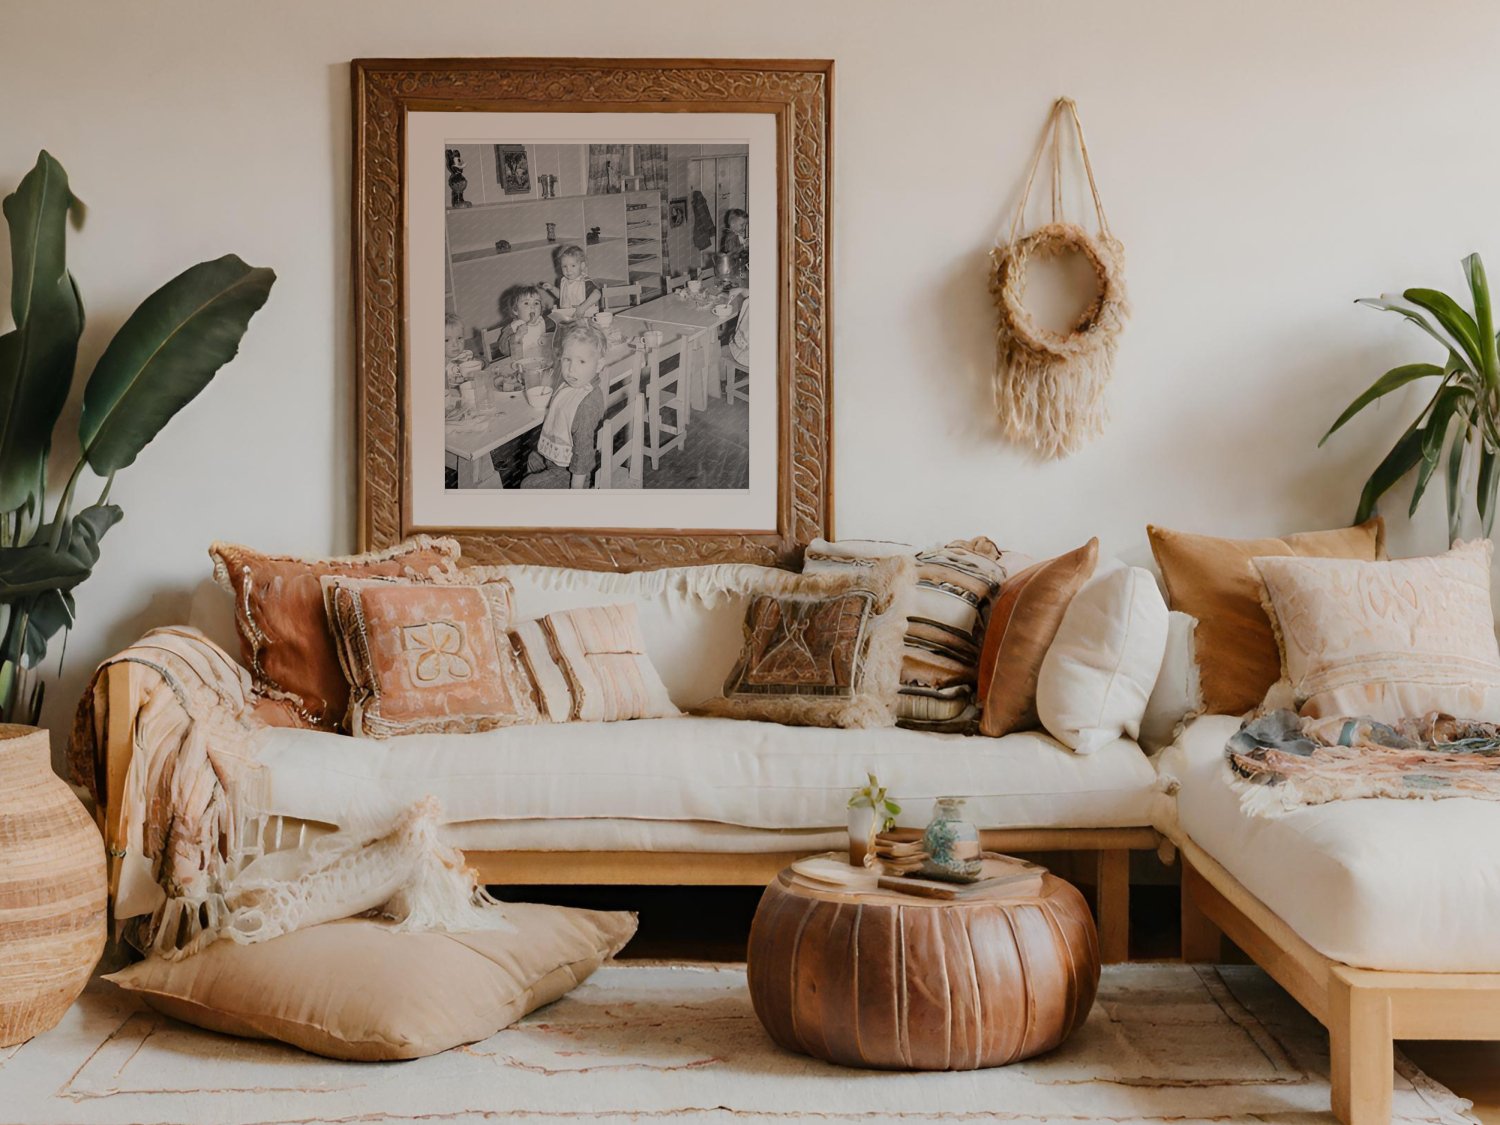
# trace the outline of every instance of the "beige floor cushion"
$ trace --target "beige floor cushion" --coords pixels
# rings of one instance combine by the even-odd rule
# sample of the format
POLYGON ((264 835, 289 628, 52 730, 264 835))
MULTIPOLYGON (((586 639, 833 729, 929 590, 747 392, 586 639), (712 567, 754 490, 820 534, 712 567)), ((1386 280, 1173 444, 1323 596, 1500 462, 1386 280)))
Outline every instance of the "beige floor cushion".
POLYGON ((566 994, 627 943, 637 927, 635 915, 532 904, 507 904, 506 913, 516 932, 448 933, 397 933, 381 920, 352 919, 320 925, 259 944, 241 945, 223 939, 197 955, 175 962, 152 958, 106 977, 162 1013, 206 1029, 242 1037, 276 1039, 326 1057, 360 1061, 415 1059, 489 1037, 529 1012, 566 994))

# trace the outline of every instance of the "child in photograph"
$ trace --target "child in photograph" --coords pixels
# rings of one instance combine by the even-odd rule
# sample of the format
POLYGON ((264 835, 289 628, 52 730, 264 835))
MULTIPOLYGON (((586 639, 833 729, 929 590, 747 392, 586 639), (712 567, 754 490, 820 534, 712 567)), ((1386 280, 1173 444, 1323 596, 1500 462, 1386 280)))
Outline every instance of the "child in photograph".
POLYGON ((556 285, 545 283, 540 287, 556 300, 558 306, 573 309, 575 318, 583 321, 598 308, 602 291, 588 276, 585 251, 574 243, 562 248, 558 253, 557 260, 560 278, 556 285))
POLYGON ((445 362, 455 361, 465 349, 465 340, 466 332, 462 320, 454 313, 448 313, 445 318, 445 362))
POLYGON ((605 414, 606 400, 597 380, 607 347, 605 335, 590 323, 575 320, 559 329, 555 343, 558 379, 544 418, 536 450, 528 457, 528 475, 521 481, 521 488, 564 489, 588 489, 595 468, 597 433, 605 414))
POLYGON ((508 291, 503 300, 504 329, 498 341, 498 351, 503 356, 522 357, 539 354, 547 326, 542 314, 543 306, 543 294, 537 286, 522 286, 508 291))
POLYGON ((743 268, 748 262, 748 214, 744 209, 732 208, 724 213, 724 229, 721 235, 720 244, 720 251, 730 255, 732 265, 736 268, 743 268))

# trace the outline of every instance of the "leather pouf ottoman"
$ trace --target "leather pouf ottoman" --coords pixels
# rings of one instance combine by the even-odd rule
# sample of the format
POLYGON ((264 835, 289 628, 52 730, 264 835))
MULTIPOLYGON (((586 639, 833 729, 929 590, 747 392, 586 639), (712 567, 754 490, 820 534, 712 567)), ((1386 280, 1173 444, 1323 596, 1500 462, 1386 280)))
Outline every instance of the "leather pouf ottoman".
POLYGON ((1074 887, 1048 873, 1039 892, 1030 896, 931 900, 889 891, 841 891, 808 883, 787 869, 768 886, 754 917, 748 952, 749 985, 755 1012, 768 1033, 781 1046, 843 1065, 904 1070, 957 1070, 1001 1066, 1044 1052, 1062 1043, 1086 1019, 1097 990, 1100 970, 1097 933, 1085 901, 1074 887))

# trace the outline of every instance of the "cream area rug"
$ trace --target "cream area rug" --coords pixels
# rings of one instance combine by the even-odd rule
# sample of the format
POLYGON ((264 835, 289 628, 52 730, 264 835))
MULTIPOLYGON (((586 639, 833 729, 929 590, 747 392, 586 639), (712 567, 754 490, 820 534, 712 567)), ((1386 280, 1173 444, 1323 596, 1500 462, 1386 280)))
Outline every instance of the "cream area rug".
MULTIPOLYGON (((95 981, 58 1028, 22 1046, 0 1050, 0 1122, 263 1125, 317 1122, 735 1122, 859 1122, 990 1121, 1012 1123, 1252 1122, 1291 1125, 1334 1121, 1328 1110, 1327 1041, 1322 1029, 1257 969, 1138 965, 1105 968, 1099 1001, 1083 1029, 1055 1053, 1006 1068, 966 1073, 905 1074, 845 1069, 782 1051, 764 1036, 750 1006, 743 968, 627 963, 605 966, 574 993, 486 1041, 420 1061, 381 1064, 337 1063, 274 1044, 221 1037, 158 1016, 106 983, 95 981)), ((1394 1102, 1396 1122, 1472 1123, 1464 1102, 1401 1059, 1394 1102)))

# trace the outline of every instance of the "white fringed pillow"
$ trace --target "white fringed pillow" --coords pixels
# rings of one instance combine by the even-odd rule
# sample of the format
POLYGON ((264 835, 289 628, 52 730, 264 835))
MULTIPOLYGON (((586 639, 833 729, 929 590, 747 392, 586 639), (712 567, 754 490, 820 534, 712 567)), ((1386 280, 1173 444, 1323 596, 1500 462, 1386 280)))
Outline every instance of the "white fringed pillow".
POLYGON ((1267 704, 1291 704, 1308 718, 1367 716, 1386 723, 1439 711, 1463 719, 1500 721, 1500 650, 1496 641, 1490 591, 1492 545, 1487 540, 1460 544, 1441 556, 1375 562, 1289 557, 1259 557, 1253 561, 1264 585, 1265 605, 1281 648, 1283 677, 1267 697, 1267 704))
POLYGON ((1091 753, 1124 736, 1137 740, 1148 701, 1162 664, 1168 636, 1168 611, 1152 576, 1141 568, 1118 566, 1095 575, 1072 597, 1038 674, 1036 701, 1038 715, 1047 732, 1077 753, 1091 753))

